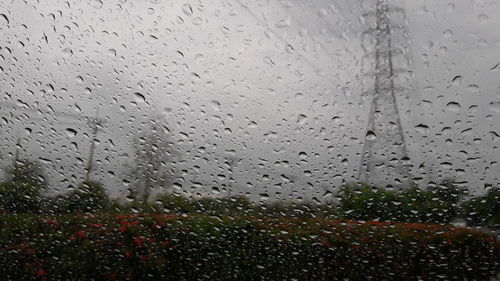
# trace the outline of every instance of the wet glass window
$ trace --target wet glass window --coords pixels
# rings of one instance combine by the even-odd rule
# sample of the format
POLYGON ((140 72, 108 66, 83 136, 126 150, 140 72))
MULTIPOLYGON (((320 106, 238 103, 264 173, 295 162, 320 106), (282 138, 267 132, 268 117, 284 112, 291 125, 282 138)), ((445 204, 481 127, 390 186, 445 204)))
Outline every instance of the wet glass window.
POLYGON ((257 0, 182 0, 0 1, 0 275, 2 280, 453 280, 495 280, 500 277, 500 32, 500 2, 493 0, 416 1, 404 0, 257 0))

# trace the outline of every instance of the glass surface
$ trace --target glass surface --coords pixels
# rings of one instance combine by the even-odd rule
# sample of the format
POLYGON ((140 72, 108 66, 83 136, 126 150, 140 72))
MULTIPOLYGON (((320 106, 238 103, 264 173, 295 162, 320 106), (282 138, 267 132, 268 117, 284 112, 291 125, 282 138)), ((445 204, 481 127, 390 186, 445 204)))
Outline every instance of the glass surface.
POLYGON ((7 280, 494 280, 500 270, 500 163, 500 32, 500 1, 490 0, 388 0, 188 1, 156 0, 14 1, 0 0, 0 275, 7 280))

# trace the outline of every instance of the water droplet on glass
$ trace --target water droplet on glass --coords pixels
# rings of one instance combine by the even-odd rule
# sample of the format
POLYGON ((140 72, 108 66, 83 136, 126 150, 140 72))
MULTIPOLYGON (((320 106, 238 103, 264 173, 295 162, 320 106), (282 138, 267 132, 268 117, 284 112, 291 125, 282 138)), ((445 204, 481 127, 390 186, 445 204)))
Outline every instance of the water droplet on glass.
POLYGON ((214 100, 213 100, 209 102, 210 105, 214 110, 219 111, 221 110, 221 105, 218 101, 214 100))
POLYGON ((187 16, 189 16, 193 15, 193 10, 190 4, 186 3, 187 4, 183 4, 182 9, 183 13, 187 16))
POLYGON ((68 128, 65 130, 68 137, 72 137, 76 136, 77 132, 76 130, 71 128, 68 128))
POLYGON ((291 19, 288 15, 288 17, 279 21, 274 25, 279 28, 283 28, 290 27, 291 25, 291 19))
POLYGON ((370 130, 366 133, 365 138, 367 140, 372 141, 376 139, 376 134, 372 131, 370 130))
POLYGON ((484 14, 480 14, 479 16, 478 14, 478 19, 479 23, 484 24, 486 24, 487 23, 489 19, 488 15, 484 14))
POLYGON ((135 92, 134 95, 134 101, 138 103, 142 103, 146 101, 146 99, 144 95, 138 92, 135 92))
POLYGON ((492 102, 489 104, 489 108, 493 111, 499 114, 500 114, 500 102, 492 102))
POLYGON ((63 57, 67 57, 65 58, 72 56, 73 54, 73 52, 71 48, 67 47, 68 48, 64 48, 62 52, 63 53, 63 57))
POLYGON ((480 87, 478 85, 472 84, 468 86, 467 89, 469 91, 473 93, 479 93, 480 91, 480 87))
POLYGON ((461 107, 459 103, 455 102, 449 102, 446 106, 447 110, 455 112, 458 112, 459 111, 461 107))
POLYGON ((429 129, 429 127, 428 126, 423 124, 418 124, 420 125, 415 126, 416 131, 423 134, 428 133, 429 129))
POLYGON ((306 115, 302 114, 299 114, 297 118, 297 121, 296 121, 298 125, 303 125, 307 120, 308 119, 306 115))
POLYGON ((7 16, 4 14, 0 14, 0 23, 5 24, 9 24, 9 20, 7 16))

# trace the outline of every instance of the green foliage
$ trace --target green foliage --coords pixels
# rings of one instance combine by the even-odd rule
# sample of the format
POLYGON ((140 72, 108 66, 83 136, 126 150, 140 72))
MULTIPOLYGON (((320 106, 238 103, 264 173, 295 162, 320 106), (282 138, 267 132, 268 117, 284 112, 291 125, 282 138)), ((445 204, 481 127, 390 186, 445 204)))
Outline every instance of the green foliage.
POLYGON ((160 206, 158 206, 160 212, 164 212, 172 214, 185 214, 194 212, 194 208, 192 200, 184 197, 171 194, 167 194, 162 196, 157 201, 160 202, 160 206))
POLYGON ((6 182, 0 184, 0 210, 7 212, 16 213, 39 213, 41 209, 41 205, 40 191, 38 187, 32 183, 28 182, 6 182))
POLYGON ((16 162, 14 166, 9 168, 7 171, 7 176, 8 182, 28 184, 39 190, 47 189, 47 185, 43 171, 43 169, 39 163, 28 160, 21 160, 16 162))
POLYGON ((387 190, 382 188, 373 188, 369 186, 358 186, 360 187, 346 186, 339 193, 341 198, 340 201, 340 210, 343 217, 348 219, 367 220, 394 221, 398 221, 403 215, 401 212, 402 199, 396 192, 387 190))
POLYGON ((83 183, 76 189, 68 194, 65 198, 64 209, 69 212, 88 212, 92 213, 104 210, 110 207, 110 202, 104 189, 102 185, 98 182, 93 181, 89 181, 83 183))
POLYGON ((197 213, 201 214, 214 215, 239 216, 243 216, 253 214, 252 210, 253 206, 251 202, 245 197, 242 196, 238 197, 211 198, 207 197, 195 200, 194 203, 194 207, 197 213))
POLYGON ((460 209, 459 202, 463 191, 457 187, 449 183, 445 183, 436 187, 425 190, 414 187, 405 190, 401 192, 392 191, 381 188, 373 188, 369 186, 349 187, 345 187, 339 192, 340 196, 340 210, 343 217, 348 219, 365 220, 395 221, 418 222, 449 223, 460 214, 460 209))
POLYGON ((456 218, 459 212, 458 206, 455 202, 455 197, 449 197, 440 193, 434 193, 436 192, 422 190, 415 187, 406 190, 401 193, 402 201, 401 211, 402 215, 400 218, 401 221, 420 222, 445 223, 450 223, 455 218, 456 218))
POLYGON ((0 184, 0 210, 7 212, 18 213, 37 213, 41 211, 41 204, 42 202, 41 193, 47 186, 43 175, 43 171, 41 167, 38 163, 25 160, 17 162, 14 166, 7 170, 7 181, 0 184))
POLYGON ((397 281, 402 280, 488 280, 499 271, 500 245, 494 236, 468 229, 437 225, 389 223, 360 223, 340 221, 283 219, 232 218, 228 217, 151 215, 147 216, 105 215, 88 216, 72 215, 45 217, 31 215, 0 215, 0 276, 6 280, 219 280, 354 280, 362 281, 375 280, 397 281))
POLYGON ((465 192, 464 188, 462 188, 455 184, 454 180, 450 179, 446 179, 437 185, 433 185, 429 186, 428 190, 436 197, 445 202, 453 204, 458 204, 462 199, 465 192))
POLYGON ((463 207, 463 212, 466 219, 470 224, 475 225, 487 225, 491 227, 500 228, 500 187, 494 187, 489 190, 485 195, 470 199, 469 201, 464 202, 463 207))
POLYGON ((288 202, 276 201, 263 204, 256 204, 254 208, 254 214, 257 216, 274 217, 278 218, 283 217, 306 219, 311 218, 335 218, 337 214, 335 206, 331 205, 319 204, 311 202, 288 202))

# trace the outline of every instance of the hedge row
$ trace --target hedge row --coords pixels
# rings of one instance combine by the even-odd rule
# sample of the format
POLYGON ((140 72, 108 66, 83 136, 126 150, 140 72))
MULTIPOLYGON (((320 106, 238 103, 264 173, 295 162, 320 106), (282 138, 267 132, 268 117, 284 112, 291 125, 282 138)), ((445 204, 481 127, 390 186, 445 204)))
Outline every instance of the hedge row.
POLYGON ((486 280, 500 271, 500 242, 493 236, 476 230, 448 226, 413 223, 393 223, 346 221, 241 218, 197 216, 178 216, 156 215, 131 216, 106 214, 93 216, 67 215, 48 218, 43 216, 3 214, 0 218, 0 273, 2 280, 271 280, 486 280))

